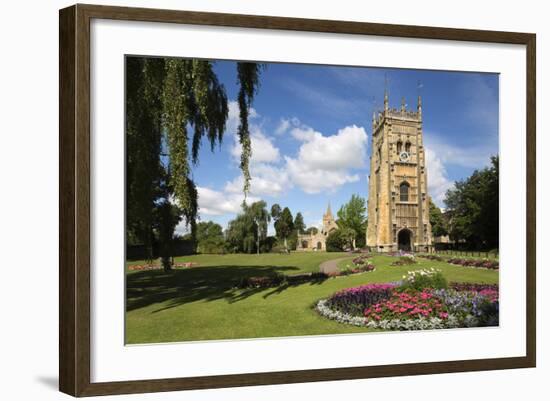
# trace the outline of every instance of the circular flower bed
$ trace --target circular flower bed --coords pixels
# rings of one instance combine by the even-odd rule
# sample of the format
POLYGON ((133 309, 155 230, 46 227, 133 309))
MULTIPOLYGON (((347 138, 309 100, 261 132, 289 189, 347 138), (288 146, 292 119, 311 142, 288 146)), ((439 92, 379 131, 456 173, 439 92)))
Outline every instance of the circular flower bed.
POLYGON ((459 284, 453 284, 448 288, 425 288, 420 290, 400 283, 388 283, 386 284, 372 284, 343 290, 333 294, 330 298, 321 300, 317 303, 316 308, 321 315, 339 322, 353 325, 386 330, 413 330, 489 326, 498 325, 498 287, 494 286, 459 284))

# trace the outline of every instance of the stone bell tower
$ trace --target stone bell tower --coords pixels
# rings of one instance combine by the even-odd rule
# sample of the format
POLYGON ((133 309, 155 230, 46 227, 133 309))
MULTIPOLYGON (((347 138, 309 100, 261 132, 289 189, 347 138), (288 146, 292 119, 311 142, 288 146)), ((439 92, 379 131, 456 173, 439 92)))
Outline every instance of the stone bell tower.
POLYGON ((393 252, 398 250, 420 252, 432 252, 432 236, 429 218, 429 197, 427 191, 427 172, 425 164, 425 150, 423 144, 421 96, 418 96, 417 111, 408 110, 403 98, 400 109, 390 108, 387 90, 384 96, 384 110, 373 114, 368 205, 368 221, 366 241, 371 250, 379 252, 393 252))

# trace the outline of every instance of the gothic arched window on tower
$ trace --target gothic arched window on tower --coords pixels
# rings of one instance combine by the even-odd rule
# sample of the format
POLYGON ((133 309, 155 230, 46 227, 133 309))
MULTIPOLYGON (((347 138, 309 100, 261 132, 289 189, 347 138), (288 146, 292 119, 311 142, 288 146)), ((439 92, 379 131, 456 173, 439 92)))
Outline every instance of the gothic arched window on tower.
POLYGON ((406 142, 405 146, 405 150, 408 154, 409 152, 410 154, 411 144, 410 142, 406 142))
POLYGON ((402 143, 403 142, 399 141, 397 143, 397 154, 399 155, 401 153, 402 149, 402 143))
POLYGON ((409 193, 410 185, 406 182, 402 182, 400 185, 400 201, 403 202, 407 202, 409 199, 409 193))

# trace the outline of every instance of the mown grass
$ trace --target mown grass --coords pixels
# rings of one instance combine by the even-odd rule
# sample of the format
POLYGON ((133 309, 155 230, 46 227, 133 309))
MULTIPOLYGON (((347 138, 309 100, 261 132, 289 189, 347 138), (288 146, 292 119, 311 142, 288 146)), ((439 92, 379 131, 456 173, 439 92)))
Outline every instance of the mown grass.
POLYGON ((419 259, 417 264, 406 266, 389 266, 396 258, 385 256, 374 256, 372 260, 377 269, 373 272, 343 277, 331 278, 319 283, 263 289, 239 289, 234 286, 244 277, 319 271, 318 265, 324 261, 349 256, 338 264, 344 267, 354 257, 341 253, 318 253, 269 254, 259 255, 196 255, 175 259, 179 262, 198 262, 198 267, 175 270, 171 272, 155 271, 127 272, 126 342, 130 344, 161 342, 314 335, 364 332, 369 330, 342 324, 320 317, 313 308, 317 300, 324 298, 341 289, 373 282, 399 281, 407 271, 433 267, 440 268, 448 281, 487 283, 498 283, 498 271, 494 271, 456 266, 441 262, 419 259))

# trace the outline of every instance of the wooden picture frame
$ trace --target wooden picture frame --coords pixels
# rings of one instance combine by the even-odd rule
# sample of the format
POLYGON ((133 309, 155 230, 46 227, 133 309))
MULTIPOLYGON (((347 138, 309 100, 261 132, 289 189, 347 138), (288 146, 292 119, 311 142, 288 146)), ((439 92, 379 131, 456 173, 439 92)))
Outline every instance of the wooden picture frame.
POLYGON ((60 218, 59 357, 59 387, 62 392, 75 396, 87 396, 275 384, 399 376, 534 367, 536 362, 536 269, 535 262, 536 240, 536 168, 535 164, 536 118, 536 38, 535 34, 338 21, 164 10, 87 5, 79 4, 60 10, 59 19, 60 36, 59 105, 60 141, 60 189, 59 214, 60 218), (90 21, 95 18, 102 19, 199 25, 367 35, 524 45, 526 49, 526 96, 527 182, 526 273, 526 357, 515 357, 357 367, 237 374, 226 375, 92 383, 90 372, 91 355, 90 310, 90 82, 90 21))

